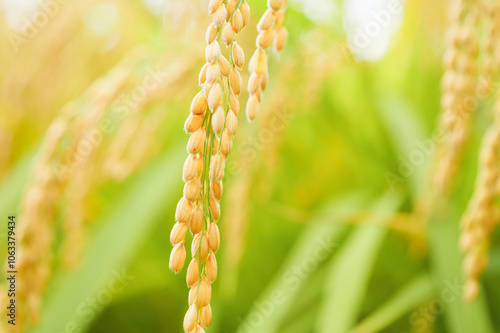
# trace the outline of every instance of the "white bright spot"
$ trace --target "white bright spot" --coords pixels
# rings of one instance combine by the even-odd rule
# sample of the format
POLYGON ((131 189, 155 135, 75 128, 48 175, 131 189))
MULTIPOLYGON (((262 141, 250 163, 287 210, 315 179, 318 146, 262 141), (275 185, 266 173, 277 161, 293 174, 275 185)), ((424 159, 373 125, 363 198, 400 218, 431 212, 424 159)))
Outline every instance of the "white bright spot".
POLYGON ((39 10, 39 5, 42 0, 0 0, 0 4, 1 10, 5 12, 5 15, 9 28, 19 33, 21 33, 29 28, 33 23, 35 17, 39 10))
POLYGON ((167 3, 170 1, 168 0, 143 0, 144 3, 147 9, 155 15, 160 16, 161 16, 167 3))
POLYGON ((348 45, 355 58, 365 60, 374 61, 383 57, 389 48, 393 36, 400 29, 404 11, 404 5, 403 0, 345 0, 344 5, 344 28, 346 32, 348 45))
POLYGON ((332 23, 332 20, 337 9, 335 2, 332 0, 291 0, 292 5, 302 12, 312 21, 319 23, 332 23))
POLYGON ((99 3, 91 7, 89 11, 85 13, 83 18, 86 25, 90 30, 100 35, 106 35, 110 33, 115 30, 117 26, 120 19, 120 15, 115 5, 109 2, 102 2, 104 3, 99 3))
POLYGON ((209 17, 207 11, 209 0, 143 0, 147 7, 155 13, 161 10, 161 14, 163 19, 163 25, 168 32, 174 33, 177 38, 183 38, 186 40, 192 39, 192 33, 200 23, 200 19, 206 21, 209 17))

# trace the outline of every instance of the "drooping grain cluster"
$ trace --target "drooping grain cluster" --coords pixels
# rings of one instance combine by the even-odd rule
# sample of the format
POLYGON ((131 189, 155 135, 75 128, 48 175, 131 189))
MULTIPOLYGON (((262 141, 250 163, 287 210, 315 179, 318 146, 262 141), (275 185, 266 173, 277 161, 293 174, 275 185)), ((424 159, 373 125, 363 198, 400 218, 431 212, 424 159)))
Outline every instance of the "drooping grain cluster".
POLYGON ((491 236, 495 227, 500 223, 500 207, 496 201, 499 194, 498 189, 500 159, 500 98, 498 98, 493 111, 495 120, 485 135, 481 148, 480 165, 475 192, 463 217, 462 223, 461 246, 462 250, 466 253, 464 264, 464 269, 466 277, 466 286, 464 294, 467 300, 472 301, 478 296, 479 290, 479 277, 486 267, 488 260, 488 254, 491 236))
POLYGON ((497 40, 500 29, 500 22, 498 18, 500 14, 500 4, 490 1, 484 1, 482 9, 485 13, 487 24, 484 62, 483 63, 483 70, 480 80, 481 97, 486 97, 495 92, 496 100, 492 111, 493 121, 484 136, 480 149, 478 173, 475 191, 462 218, 461 248, 465 253, 465 260, 463 266, 466 278, 466 285, 463 296, 469 301, 476 299, 480 290, 479 276, 485 269, 488 262, 488 255, 492 234, 495 228, 500 222, 500 207, 497 202, 499 194, 500 158, 500 100, 499 91, 495 89, 494 82, 498 77, 498 69, 500 53, 500 46, 497 40))
POLYGON ((37 321, 43 291, 51 273, 52 248, 54 235, 52 230, 55 219, 55 210, 56 202, 61 191, 61 185, 50 167, 50 161, 56 153, 57 148, 65 133, 71 119, 71 109, 75 106, 69 105, 67 111, 54 121, 48 130, 46 138, 36 164, 32 182, 27 190, 22 207, 18 233, 20 248, 18 260, 18 290, 17 299, 18 305, 25 310, 19 314, 17 326, 21 331, 27 319, 32 322, 37 321))
POLYGON ((256 41, 257 48, 249 62, 249 70, 251 74, 248 83, 249 98, 247 102, 246 113, 248 120, 252 121, 257 115, 263 92, 266 88, 269 79, 268 66, 268 56, 266 50, 274 43, 274 48, 276 52, 281 51, 284 47, 287 41, 288 33, 286 29, 283 25, 285 17, 288 0, 268 0, 268 9, 261 18, 257 26, 258 34, 256 41))
POLYGON ((444 133, 444 141, 434 180, 436 185, 442 192, 446 192, 451 186, 461 164, 463 150, 469 136, 469 127, 471 115, 476 106, 476 87, 477 59, 479 51, 478 41, 475 32, 476 17, 474 1, 460 0, 452 3, 450 14, 451 22, 446 35, 446 49, 443 60, 444 72, 442 80, 442 87, 443 93, 441 101, 442 113, 441 126, 444 133))
POLYGON ((462 233, 460 239, 460 245, 465 254, 463 266, 466 279, 464 294, 465 300, 472 301, 477 298, 480 288, 479 279, 487 264, 490 240, 494 229, 500 222, 500 209, 497 203, 500 160, 499 150, 500 146, 500 100, 494 82, 498 75, 498 61, 500 54, 500 46, 497 39, 500 32, 500 4, 489 0, 479 1, 467 0, 452 2, 451 13, 451 25, 448 30, 446 40, 447 48, 444 58, 445 71, 442 82, 443 88, 442 104, 443 114, 441 126, 445 135, 445 139, 435 176, 435 183, 441 193, 450 192, 462 162, 464 148, 468 139, 473 112, 480 101, 495 92, 496 103, 493 109, 494 121, 484 136, 480 150, 479 169, 474 193, 462 218, 462 233), (479 16, 485 18, 483 30, 479 29, 477 20, 479 16), (483 55, 479 56, 481 39, 485 41, 483 55), (481 73, 476 69, 478 62, 481 66, 481 73), (485 31, 485 38, 481 38, 481 31, 485 31))
MULTIPOLYGON (((59 117, 54 120, 50 126, 34 165, 32 178, 24 196, 20 216, 18 234, 20 244, 18 262, 18 287, 17 300, 19 307, 25 309, 18 316, 17 330, 22 331, 26 321, 34 323, 38 321, 39 310, 43 293, 50 277, 52 264, 52 255, 54 244, 54 226, 58 212, 58 202, 70 180, 72 171, 82 163, 81 155, 77 158, 78 153, 81 148, 83 133, 79 131, 79 110, 80 104, 78 100, 74 100, 64 106, 59 117), (70 144, 63 146, 63 141, 70 144)), ((107 76, 96 81, 87 91, 87 96, 93 96, 90 105, 89 116, 106 108, 128 75, 121 65, 129 64, 125 62, 112 69, 107 76)), ((73 257, 71 251, 79 252, 82 238, 81 224, 71 223, 72 228, 65 228, 64 239, 72 242, 70 250, 65 254, 69 257, 73 257)))
POLYGON ((498 37, 500 33, 500 19, 498 19, 500 14, 500 7, 498 3, 493 0, 485 0, 482 4, 482 9, 484 13, 484 21, 486 25, 485 48, 485 54, 482 65, 482 71, 479 82, 479 93, 482 98, 488 97, 493 92, 495 87, 493 85, 496 74, 498 74, 498 67, 500 64, 500 45, 498 42, 498 37))
POLYGON ((232 140, 238 129, 239 97, 241 90, 242 80, 240 72, 244 64, 244 52, 237 43, 235 37, 249 22, 250 9, 246 1, 230 0, 224 2, 220 0, 211 0, 207 9, 214 19, 207 30, 206 37, 206 63, 200 71, 199 83, 202 88, 192 101, 189 116, 185 123, 185 130, 190 136, 187 146, 188 156, 183 168, 183 179, 185 183, 183 195, 177 206, 175 216, 176 222, 172 230, 170 239, 174 247, 171 254, 169 265, 172 270, 177 273, 183 268, 186 259, 185 238, 188 228, 193 236, 191 247, 192 258, 187 269, 186 280, 189 289, 189 307, 184 319, 184 332, 200 333, 210 326, 212 319, 212 312, 210 304, 213 283, 217 276, 217 263, 215 255, 220 246, 220 233, 217 223, 221 214, 220 205, 223 189, 222 182, 226 160, 232 149, 232 140), (229 49, 229 60, 222 55, 220 41, 229 49))
POLYGON ((160 63, 156 72, 147 74, 146 79, 152 79, 152 76, 160 75, 153 85, 148 84, 146 90, 144 80, 131 89, 131 93, 115 107, 117 113, 124 114, 124 118, 113 135, 113 139, 105 153, 102 167, 105 178, 117 181, 123 180, 149 160, 148 156, 158 148, 157 133, 163 121, 170 114, 161 110, 150 111, 147 104, 168 100, 169 96, 165 96, 165 92, 186 75, 195 59, 189 59, 185 56, 168 59, 168 64, 164 65, 160 63), (142 138, 139 140, 129 140, 133 137, 142 138), (138 100, 134 95, 141 95, 138 100))
POLYGON ((59 179, 64 179, 65 193, 60 194, 68 199, 66 210, 63 214, 63 245, 64 260, 67 266, 72 267, 78 262, 85 243, 86 231, 85 224, 88 215, 86 211, 85 200, 90 190, 95 184, 89 180, 97 181, 99 172, 95 163, 95 154, 102 143, 96 137, 105 136, 98 129, 101 121, 109 106, 120 92, 130 75, 130 67, 136 59, 136 54, 125 58, 103 78, 99 79, 87 89, 83 98, 89 102, 86 112, 77 116, 71 130, 73 132, 69 147, 65 147, 66 155, 64 161, 53 162, 59 174, 59 179), (89 142, 87 135, 95 136, 89 142))

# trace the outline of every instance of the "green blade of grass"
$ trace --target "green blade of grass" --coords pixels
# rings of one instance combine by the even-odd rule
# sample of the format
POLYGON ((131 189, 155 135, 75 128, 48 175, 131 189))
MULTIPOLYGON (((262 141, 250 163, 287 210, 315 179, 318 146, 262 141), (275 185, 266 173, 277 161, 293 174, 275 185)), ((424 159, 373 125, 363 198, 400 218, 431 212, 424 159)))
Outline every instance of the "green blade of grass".
POLYGON ((397 151, 398 155, 397 163, 398 167, 393 173, 386 173, 386 178, 391 186, 405 184, 407 181, 411 187, 413 193, 419 193, 422 189, 425 172, 424 166, 428 164, 434 151, 436 143, 432 138, 426 138, 424 127, 420 120, 416 116, 417 113, 412 106, 398 96, 390 95, 385 95, 384 98, 380 98, 378 109, 393 144, 397 151))
POLYGON ((488 307, 483 293, 475 302, 470 304, 466 303, 461 296, 463 290, 462 255, 458 247, 459 229, 458 225, 459 217, 456 209, 446 209, 447 205, 442 202, 438 202, 435 207, 434 213, 431 217, 428 230, 428 237, 430 248, 432 274, 436 291, 439 293, 451 289, 458 295, 454 298, 444 302, 444 317, 447 328, 447 331, 454 333, 468 333, 472 332, 493 333, 494 331, 488 311, 488 307))
POLYGON ((4 217, 8 215, 13 214, 18 211, 18 208, 24 188, 28 180, 26 175, 30 175, 30 168, 34 155, 34 151, 30 150, 14 165, 0 184, 0 216, 4 217))
POLYGON ((433 297, 434 293, 432 280, 429 275, 424 273, 411 281, 399 291, 389 300, 361 322, 350 332, 353 333, 372 333, 381 332, 404 315, 415 309, 420 305, 429 300, 433 297))
POLYGON ((295 300, 301 288, 308 280, 313 272, 309 270, 308 274, 301 274, 295 273, 294 267, 304 265, 311 261, 316 262, 316 268, 321 260, 326 260, 334 249, 335 244, 347 231, 350 226, 334 223, 346 219, 362 207, 365 201, 362 196, 357 195, 341 200, 333 201, 321 215, 310 222, 308 227, 297 242, 282 266, 266 289, 255 303, 246 318, 238 328, 237 333, 273 333, 277 332, 280 324, 295 300))
POLYGON ((325 289, 325 297, 319 311, 316 331, 322 333, 336 332, 341 333, 348 332, 356 321, 368 286, 370 274, 374 266, 378 251, 388 230, 384 226, 388 216, 392 214, 398 206, 400 201, 393 195, 385 195, 376 205, 374 210, 377 214, 366 221, 368 225, 358 226, 355 231, 349 238, 336 257, 332 258, 327 273, 325 289))
MULTIPOLYGON (((101 221, 102 228, 88 244, 79 267, 72 271, 58 272, 52 281, 42 308, 42 319, 38 326, 32 328, 29 332, 38 333, 44 333, 84 331, 103 308, 92 307, 93 301, 96 297, 105 297, 112 296, 117 287, 129 283, 130 278, 123 272, 123 268, 128 258, 132 256, 135 248, 152 225, 156 218, 165 207, 166 203, 173 203, 179 194, 177 187, 171 185, 172 179, 179 175, 182 164, 182 159, 185 155, 184 150, 179 149, 174 152, 169 153, 143 172, 110 214, 101 221), (122 278, 121 284, 116 280, 122 278)), ((105 303, 104 299, 100 304, 105 303)))
MULTIPOLYGON (((30 166, 34 156, 34 150, 30 150, 11 168, 0 184, 0 215, 4 220, 2 221, 7 221, 6 217, 9 216, 14 215, 18 212, 23 192, 29 178, 25 175, 29 175, 30 166)), ((6 226, 0 230, 0 244, 7 244, 7 230, 6 226)), ((7 255, 7 251, 2 251, 0 255, 0 264, 3 262, 7 255)))

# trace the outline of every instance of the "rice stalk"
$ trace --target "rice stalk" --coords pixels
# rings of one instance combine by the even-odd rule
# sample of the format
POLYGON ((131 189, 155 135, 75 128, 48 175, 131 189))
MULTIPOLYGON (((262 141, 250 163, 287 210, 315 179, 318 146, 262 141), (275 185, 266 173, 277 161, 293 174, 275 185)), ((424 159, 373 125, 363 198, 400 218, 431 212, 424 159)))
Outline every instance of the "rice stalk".
POLYGON ((441 128, 444 134, 444 143, 440 149, 440 154, 435 173, 434 182, 439 191, 445 193, 451 189, 461 164, 463 152, 468 140, 472 113, 476 107, 477 58, 479 53, 478 39, 475 33, 475 28, 477 20, 477 3, 472 0, 461 0, 452 3, 450 13, 450 25, 446 34, 446 49, 443 60, 444 72, 442 79, 442 88, 443 92, 441 102, 442 111, 441 128))
POLYGON ((246 107, 246 116, 249 121, 254 120, 257 115, 263 92, 266 89, 269 77, 268 68, 268 56, 266 51, 272 44, 276 52, 281 51, 284 47, 288 37, 288 33, 285 27, 283 27, 288 0, 268 0, 268 8, 261 18, 257 26, 258 34, 256 41, 257 48, 249 62, 250 77, 248 83, 248 88, 249 96, 246 107))
POLYGON ((485 17, 486 33, 485 40, 484 58, 482 64, 482 71, 479 80, 479 89, 480 97, 487 97, 491 95, 495 87, 493 86, 495 77, 498 71, 498 67, 499 63, 498 60, 500 56, 500 47, 496 39, 500 31, 500 20, 498 20, 498 16, 500 13, 500 6, 492 0, 483 0, 481 4, 481 9, 485 17))
MULTIPOLYGON (((57 203, 68 183, 74 165, 79 145, 82 139, 79 122, 79 109, 81 104, 77 101, 71 101, 61 111, 61 115, 54 120, 47 131, 46 136, 34 165, 32 178, 24 196, 20 216, 18 234, 19 239, 18 276, 19 289, 18 294, 18 305, 26 311, 19 313, 19 321, 15 328, 22 332, 27 322, 36 323, 39 319, 39 311, 43 292, 51 275, 52 257, 54 238, 54 224, 57 219, 57 203), (63 140, 71 142, 62 152, 63 140)), ((125 61, 112 70, 107 77, 96 81, 85 93, 92 98, 87 116, 94 117, 101 109, 106 107, 128 75, 120 66, 129 64, 125 61)), ((71 245, 71 249, 79 249, 81 237, 80 224, 73 221, 70 227, 65 228, 67 239, 75 241, 71 245)))
POLYGON ((481 154, 479 164, 479 173, 476 182, 476 187, 473 195, 468 205, 467 210, 462 219, 462 230, 460 242, 461 248, 465 253, 465 258, 463 266, 466 277, 466 284, 464 292, 464 296, 466 300, 471 301, 475 300, 479 293, 480 288, 479 283, 479 277, 486 267, 488 260, 488 255, 492 234, 495 228, 500 222, 500 208, 497 202, 498 194, 498 187, 493 185, 499 182, 500 150, 500 97, 497 96, 497 100, 493 110, 494 121, 491 125, 484 137, 480 150, 481 154))
POLYGON ((165 92, 184 77, 192 63, 192 59, 186 60, 186 57, 175 59, 170 59, 169 64, 161 69, 165 74, 161 81, 155 87, 148 87, 146 96, 137 103, 127 107, 127 116, 116 130, 103 158, 102 165, 103 171, 105 178, 119 181, 127 178, 130 174, 147 161, 147 155, 151 153, 151 149, 155 144, 155 134, 164 119, 168 114, 163 111, 156 111, 157 115, 145 116, 146 104, 160 100, 164 101, 173 96, 165 94, 165 92), (132 140, 133 137, 140 137, 142 140, 132 140))
POLYGON ((171 254, 169 266, 176 274, 183 268, 186 257, 185 238, 188 228, 193 236, 191 248, 192 259, 187 270, 186 281, 189 288, 189 309, 184 317, 184 332, 202 332, 210 326, 212 313, 210 306, 212 284, 217 276, 217 264, 215 254, 220 246, 220 232, 217 223, 221 216, 220 203, 223 192, 223 179, 226 160, 232 149, 233 139, 238 130, 239 96, 241 92, 242 81, 240 72, 243 67, 245 59, 243 50, 236 41, 236 36, 249 21, 249 7, 246 1, 236 0, 211 0, 207 9, 213 20, 206 32, 206 63, 202 68, 199 75, 199 83, 203 88, 194 98, 184 128, 191 135, 187 145, 188 157, 183 167, 184 194, 177 206, 175 217, 176 222, 171 233, 171 242, 174 247, 171 254), (222 54, 220 41, 229 49, 229 59, 225 58, 222 54))
MULTIPOLYGON (((443 94, 441 102, 443 110, 441 126, 445 135, 445 141, 441 149, 434 180, 436 186, 441 193, 448 193, 453 188, 455 180, 462 164, 463 152, 469 137, 471 117, 478 103, 478 99, 488 97, 493 89, 493 81, 498 72, 496 68, 500 51, 495 39, 500 27, 496 19, 500 11, 500 6, 488 0, 479 2, 462 0, 452 3, 450 14, 452 23, 448 30, 446 39, 447 47, 444 58, 443 94), (479 15, 487 16, 486 43, 482 72, 480 74, 476 68, 479 54, 479 44, 475 29, 479 15)), ((496 102, 493 108, 494 121, 485 134, 480 148, 479 169, 474 192, 461 221, 460 247, 466 253, 463 265, 466 281, 463 297, 468 301, 476 300, 480 291, 479 279, 488 262, 488 255, 492 234, 500 219, 500 212, 496 200, 498 196, 498 187, 491 184, 498 184, 500 160, 499 151, 500 145, 500 101, 497 90, 496 102)))
POLYGON ((24 308, 24 312, 19 313, 17 329, 21 332, 27 319, 34 323, 38 320, 38 314, 42 293, 49 278, 51 269, 53 234, 52 230, 55 219, 55 209, 57 198, 62 190, 62 186, 50 166, 51 159, 57 154, 57 148, 70 125, 71 119, 76 107, 75 102, 66 106, 61 115, 53 122, 49 128, 42 148, 35 164, 33 179, 26 192, 22 205, 18 231, 19 243, 18 268, 18 306, 24 308))

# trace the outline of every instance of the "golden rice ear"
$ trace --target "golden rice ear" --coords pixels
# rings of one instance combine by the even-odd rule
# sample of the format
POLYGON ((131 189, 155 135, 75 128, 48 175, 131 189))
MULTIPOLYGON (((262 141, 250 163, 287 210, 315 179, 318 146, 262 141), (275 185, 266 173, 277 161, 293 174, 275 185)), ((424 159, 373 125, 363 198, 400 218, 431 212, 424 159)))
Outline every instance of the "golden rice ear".
POLYGON ((189 333, 205 333, 205 331, 201 325, 197 325, 197 327, 192 331, 189 333))
POLYGON ((226 77, 230 76, 231 68, 229 61, 223 56, 221 56, 220 61, 220 70, 222 75, 226 77))
POLYGON ((476 280, 468 280, 466 283, 464 291, 464 299, 468 302, 472 302, 477 299, 478 295, 479 295, 480 289, 479 282, 476 280))
POLYGON ((235 33, 231 24, 232 23, 227 23, 223 29, 221 39, 226 46, 227 48, 232 42, 233 44, 235 33))
MULTIPOLYGON (((188 301, 190 306, 184 318, 184 330, 189 333, 204 333, 203 327, 210 327, 212 319, 212 311, 210 306, 211 292, 211 284, 217 279, 217 263, 215 252, 220 248, 220 231, 216 222, 220 219, 221 213, 220 201, 222 197, 224 172, 226 161, 232 151, 233 138, 238 130, 237 116, 240 109, 240 102, 238 97, 243 89, 241 71, 245 62, 245 53, 236 40, 237 34, 249 23, 250 7, 246 1, 230 0, 210 0, 208 10, 212 17, 212 22, 208 28, 205 37, 207 46, 205 52, 206 61, 199 74, 198 81, 202 89, 193 99, 184 128, 190 135, 187 145, 189 156, 184 164, 182 177, 185 183, 182 197, 178 204, 175 215, 177 222, 171 231, 170 240, 175 245, 169 266, 176 272, 180 271, 185 261, 184 239, 188 228, 193 236, 191 247, 192 259, 187 269, 186 280, 189 291, 188 301), (222 56, 218 35, 221 42, 229 48, 229 58, 222 56)), ((260 38, 258 44, 267 47, 273 42, 273 31, 265 31, 260 38)), ((260 101, 261 77, 253 83, 251 100, 260 101)), ((267 70, 267 59, 264 51, 264 56, 258 56, 254 65, 257 70, 267 70)))
POLYGON ((224 113, 223 108, 219 106, 212 116, 212 128, 215 134, 215 135, 219 136, 221 133, 224 126, 224 113))
POLYGON ((240 7, 240 10, 242 14, 243 20, 243 25, 245 26, 249 23, 250 17, 250 8, 247 2, 248 1, 243 1, 240 7))
POLYGON ((274 46, 275 50, 279 52, 280 51, 284 48, 287 42, 288 37, 288 33, 286 29, 287 28, 281 28, 279 29, 278 29, 274 42, 274 46))
POLYGON ((230 109, 227 115, 226 120, 226 127, 228 131, 231 136, 235 136, 238 130, 238 121, 236 116, 234 112, 230 109))
POLYGON ((209 200, 210 211, 212 215, 213 219, 215 222, 219 220, 220 218, 221 213, 220 204, 215 198, 212 193, 210 193, 209 200))
POLYGON ((197 154, 201 152, 203 148, 205 142, 205 138, 206 134, 204 129, 202 127, 193 133, 192 133, 187 146, 187 151, 191 154, 197 154))
POLYGON ((238 8, 234 13, 231 22, 232 27, 235 33, 239 33, 243 27, 243 22, 244 24, 243 17, 243 16, 240 10, 238 8))
POLYGON ((227 14, 226 18, 226 22, 227 20, 228 22, 235 11, 237 7, 238 1, 239 0, 228 0, 226 6, 227 14))
POLYGON ((186 133, 190 133, 194 132, 199 129, 200 129, 204 119, 204 114, 200 115, 199 115, 190 114, 186 121, 184 126, 184 130, 186 133))
POLYGON ((192 331, 197 325, 198 319, 198 311, 197 307, 193 303, 189 308, 185 316, 183 325, 184 331, 188 333, 192 331))
POLYGON ((206 79, 206 74, 207 68, 209 64, 207 62, 202 68, 200 71, 199 76, 199 85, 201 86, 205 83, 206 79))
POLYGON ((213 146, 213 151, 214 153, 219 151, 220 141, 218 136, 216 136, 214 137, 213 146))
POLYGON ((267 71, 267 55, 265 51, 261 49, 257 49, 254 54, 252 58, 252 66, 253 72, 260 76, 260 75, 264 75, 267 71))
POLYGON ((268 9, 261 18, 257 26, 258 31, 261 32, 269 29, 272 28, 276 18, 276 15, 274 11, 270 9, 268 9))
POLYGON ((241 92, 242 79, 240 73, 234 68, 233 68, 230 73, 230 86, 233 93, 238 96, 241 92))
POLYGON ((184 189, 183 193, 185 198, 192 202, 194 202, 199 198, 201 191, 201 181, 200 177, 196 177, 191 180, 185 183, 184 189))
POLYGON ((212 310, 210 306, 210 305, 207 306, 201 309, 200 315, 203 326, 207 327, 207 328, 211 326, 212 320, 212 310))
MULTIPOLYGON (((469 103, 477 99, 477 90, 479 41, 476 16, 477 3, 455 2, 450 11, 450 24, 445 37, 446 48, 443 58, 444 71, 441 83, 443 92, 441 99, 442 117, 440 130, 444 135, 439 148, 439 156, 433 177, 434 183, 439 195, 448 195, 453 190, 464 159, 463 152, 469 140, 471 129, 471 119, 477 103, 469 103)), ((480 291, 479 279, 487 264, 491 234, 494 225, 498 223, 500 216, 500 208, 496 202, 498 191, 490 184, 497 183, 500 176, 498 168, 500 164, 500 99, 497 99, 493 112, 495 119, 483 138, 481 145, 476 187, 461 221, 462 229, 460 239, 460 247, 465 253, 463 265, 466 281, 464 297, 468 302, 476 299, 480 291)), ((480 9, 486 11, 487 17, 489 10, 487 5, 480 9)), ((489 77, 489 69, 485 66, 484 73, 489 77)), ((486 39, 492 39, 491 32, 486 39)), ((487 40, 486 45, 494 46, 487 40)), ((496 18, 490 17, 494 23, 496 18)))
POLYGON ((225 159, 223 155, 219 153, 217 153, 211 158, 209 174, 210 181, 220 181, 223 179, 224 173, 225 163, 225 159))
POLYGON ((213 223, 211 223, 208 229, 208 243, 210 248, 213 252, 217 252, 220 246, 220 232, 218 226, 214 221, 213 223))
POLYGON ((210 252, 206 262, 206 273, 208 280, 212 283, 216 280, 217 276, 217 263, 215 255, 213 252, 210 252))
POLYGON ((246 113, 248 121, 253 121, 257 115, 259 106, 262 98, 262 93, 265 89, 269 80, 268 73, 267 55, 266 50, 273 44, 276 51, 282 50, 286 44, 288 34, 283 25, 285 18, 285 13, 287 2, 286 0, 268 0, 268 8, 259 21, 257 25, 257 29, 259 33, 256 40, 256 50, 250 60, 249 65, 250 76, 248 84, 249 98, 247 102, 246 113))
POLYGON ((268 7, 274 11, 276 11, 280 10, 282 6, 283 0, 268 0, 268 7))
POLYGON ((222 89, 219 83, 216 83, 210 90, 210 92, 208 96, 208 103, 210 111, 214 112, 215 111, 221 106, 222 98, 222 89))
POLYGON ((217 27, 212 23, 208 28, 206 34, 206 41, 207 45, 209 45, 215 41, 218 31, 217 27))
POLYGON ((200 115, 204 113, 208 106, 207 101, 203 93, 199 92, 193 99, 190 110, 192 114, 200 115))
POLYGON ((178 203, 175 214, 175 218, 177 222, 184 222, 188 221, 191 215, 192 211, 192 203, 184 197, 182 197, 178 203))
POLYGON ((261 90, 264 91, 265 91, 265 90, 267 86, 269 75, 267 70, 266 73, 263 75, 261 75, 261 90))
POLYGON ((208 255, 208 251, 209 249, 207 236, 200 233, 195 235, 192 242, 191 249, 192 257, 195 258, 199 259, 202 265, 205 261, 208 255))
POLYGON ((275 38, 275 33, 276 33, 275 29, 271 28, 270 28, 259 33, 258 37, 256 42, 258 47, 265 49, 269 47, 271 45, 275 38))
POLYGON ((206 51, 206 61, 209 63, 214 63, 218 61, 221 55, 221 51, 219 43, 217 41, 213 41, 207 46, 206 51))
MULTIPOLYGON (((232 143, 232 136, 230 135, 228 129, 224 130, 221 138, 220 151, 223 155, 226 159, 231 152, 232 150, 233 141, 232 143)), ((228 112, 231 113, 232 115, 232 112, 228 112)))
POLYGON ((219 182, 211 182, 210 186, 213 193, 214 197, 217 201, 220 201, 222 197, 223 193, 223 186, 222 181, 217 181, 219 182))
POLYGON ((255 72, 253 72, 250 76, 248 84, 248 91, 250 95, 253 95, 257 93, 257 92, 261 87, 261 75, 260 75, 255 72))
POLYGON ((179 243, 173 248, 173 249, 171 253, 169 264, 169 268, 177 274, 182 268, 183 268, 186 256, 186 251, 184 246, 184 242, 183 241, 179 243))
POLYGON ((235 115, 238 115, 240 110, 240 104, 238 98, 235 94, 231 92, 230 97, 230 107, 232 111, 233 111, 235 115))
POLYGON ((190 154, 186 160, 184 164, 183 171, 183 178, 184 182, 186 182, 192 179, 197 175, 198 169, 198 161, 196 156, 191 154, 190 154))
POLYGON ((285 20, 286 14, 285 16, 285 11, 281 11, 277 13, 276 12, 275 25, 277 29, 280 29, 283 25, 285 20))
POLYGON ((203 208, 200 206, 198 206, 193 209, 190 222, 190 230, 193 235, 198 234, 203 231, 203 208))
POLYGON ((217 11, 219 7, 223 5, 223 0, 210 0, 208 7, 208 12, 209 14, 213 14, 217 11))
POLYGON ((258 97, 255 95, 251 95, 247 103, 246 112, 247 118, 249 121, 253 121, 254 120, 256 116, 258 111, 259 105, 258 97))
POLYGON ((441 104, 443 108, 442 117, 442 123, 445 139, 442 145, 441 154, 434 177, 434 181, 439 190, 444 193, 450 190, 452 186, 462 160, 461 152, 468 140, 470 128, 470 119, 469 114, 473 112, 475 105, 465 101, 476 100, 476 85, 477 39, 475 35, 474 16, 471 9, 467 3, 456 3, 450 14, 451 23, 446 34, 446 49, 443 59, 444 72, 442 81, 443 91, 441 104))
POLYGON ((243 68, 245 60, 245 58, 243 50, 235 41, 233 44, 232 55, 235 66, 240 70, 243 68))
POLYGON ((212 291, 211 290, 211 285, 207 278, 205 277, 204 276, 198 286, 197 300, 195 302, 198 308, 202 308, 208 306, 210 302, 211 298, 212 291))
POLYGON ((170 237, 170 240, 173 245, 175 245, 183 241, 188 228, 187 223, 185 223, 177 222, 172 229, 170 237))
POLYGON ((219 63, 214 62, 208 66, 206 73, 206 82, 210 84, 212 84, 216 83, 220 76, 220 72, 221 74, 219 63))
POLYGON ((225 6, 220 6, 217 10, 214 16, 213 21, 214 24, 217 28, 222 26, 226 21, 227 13, 225 6))
POLYGON ((199 275, 199 264, 197 258, 193 258, 190 263, 187 270, 186 279, 187 286, 190 288, 195 285, 198 281, 199 275))

